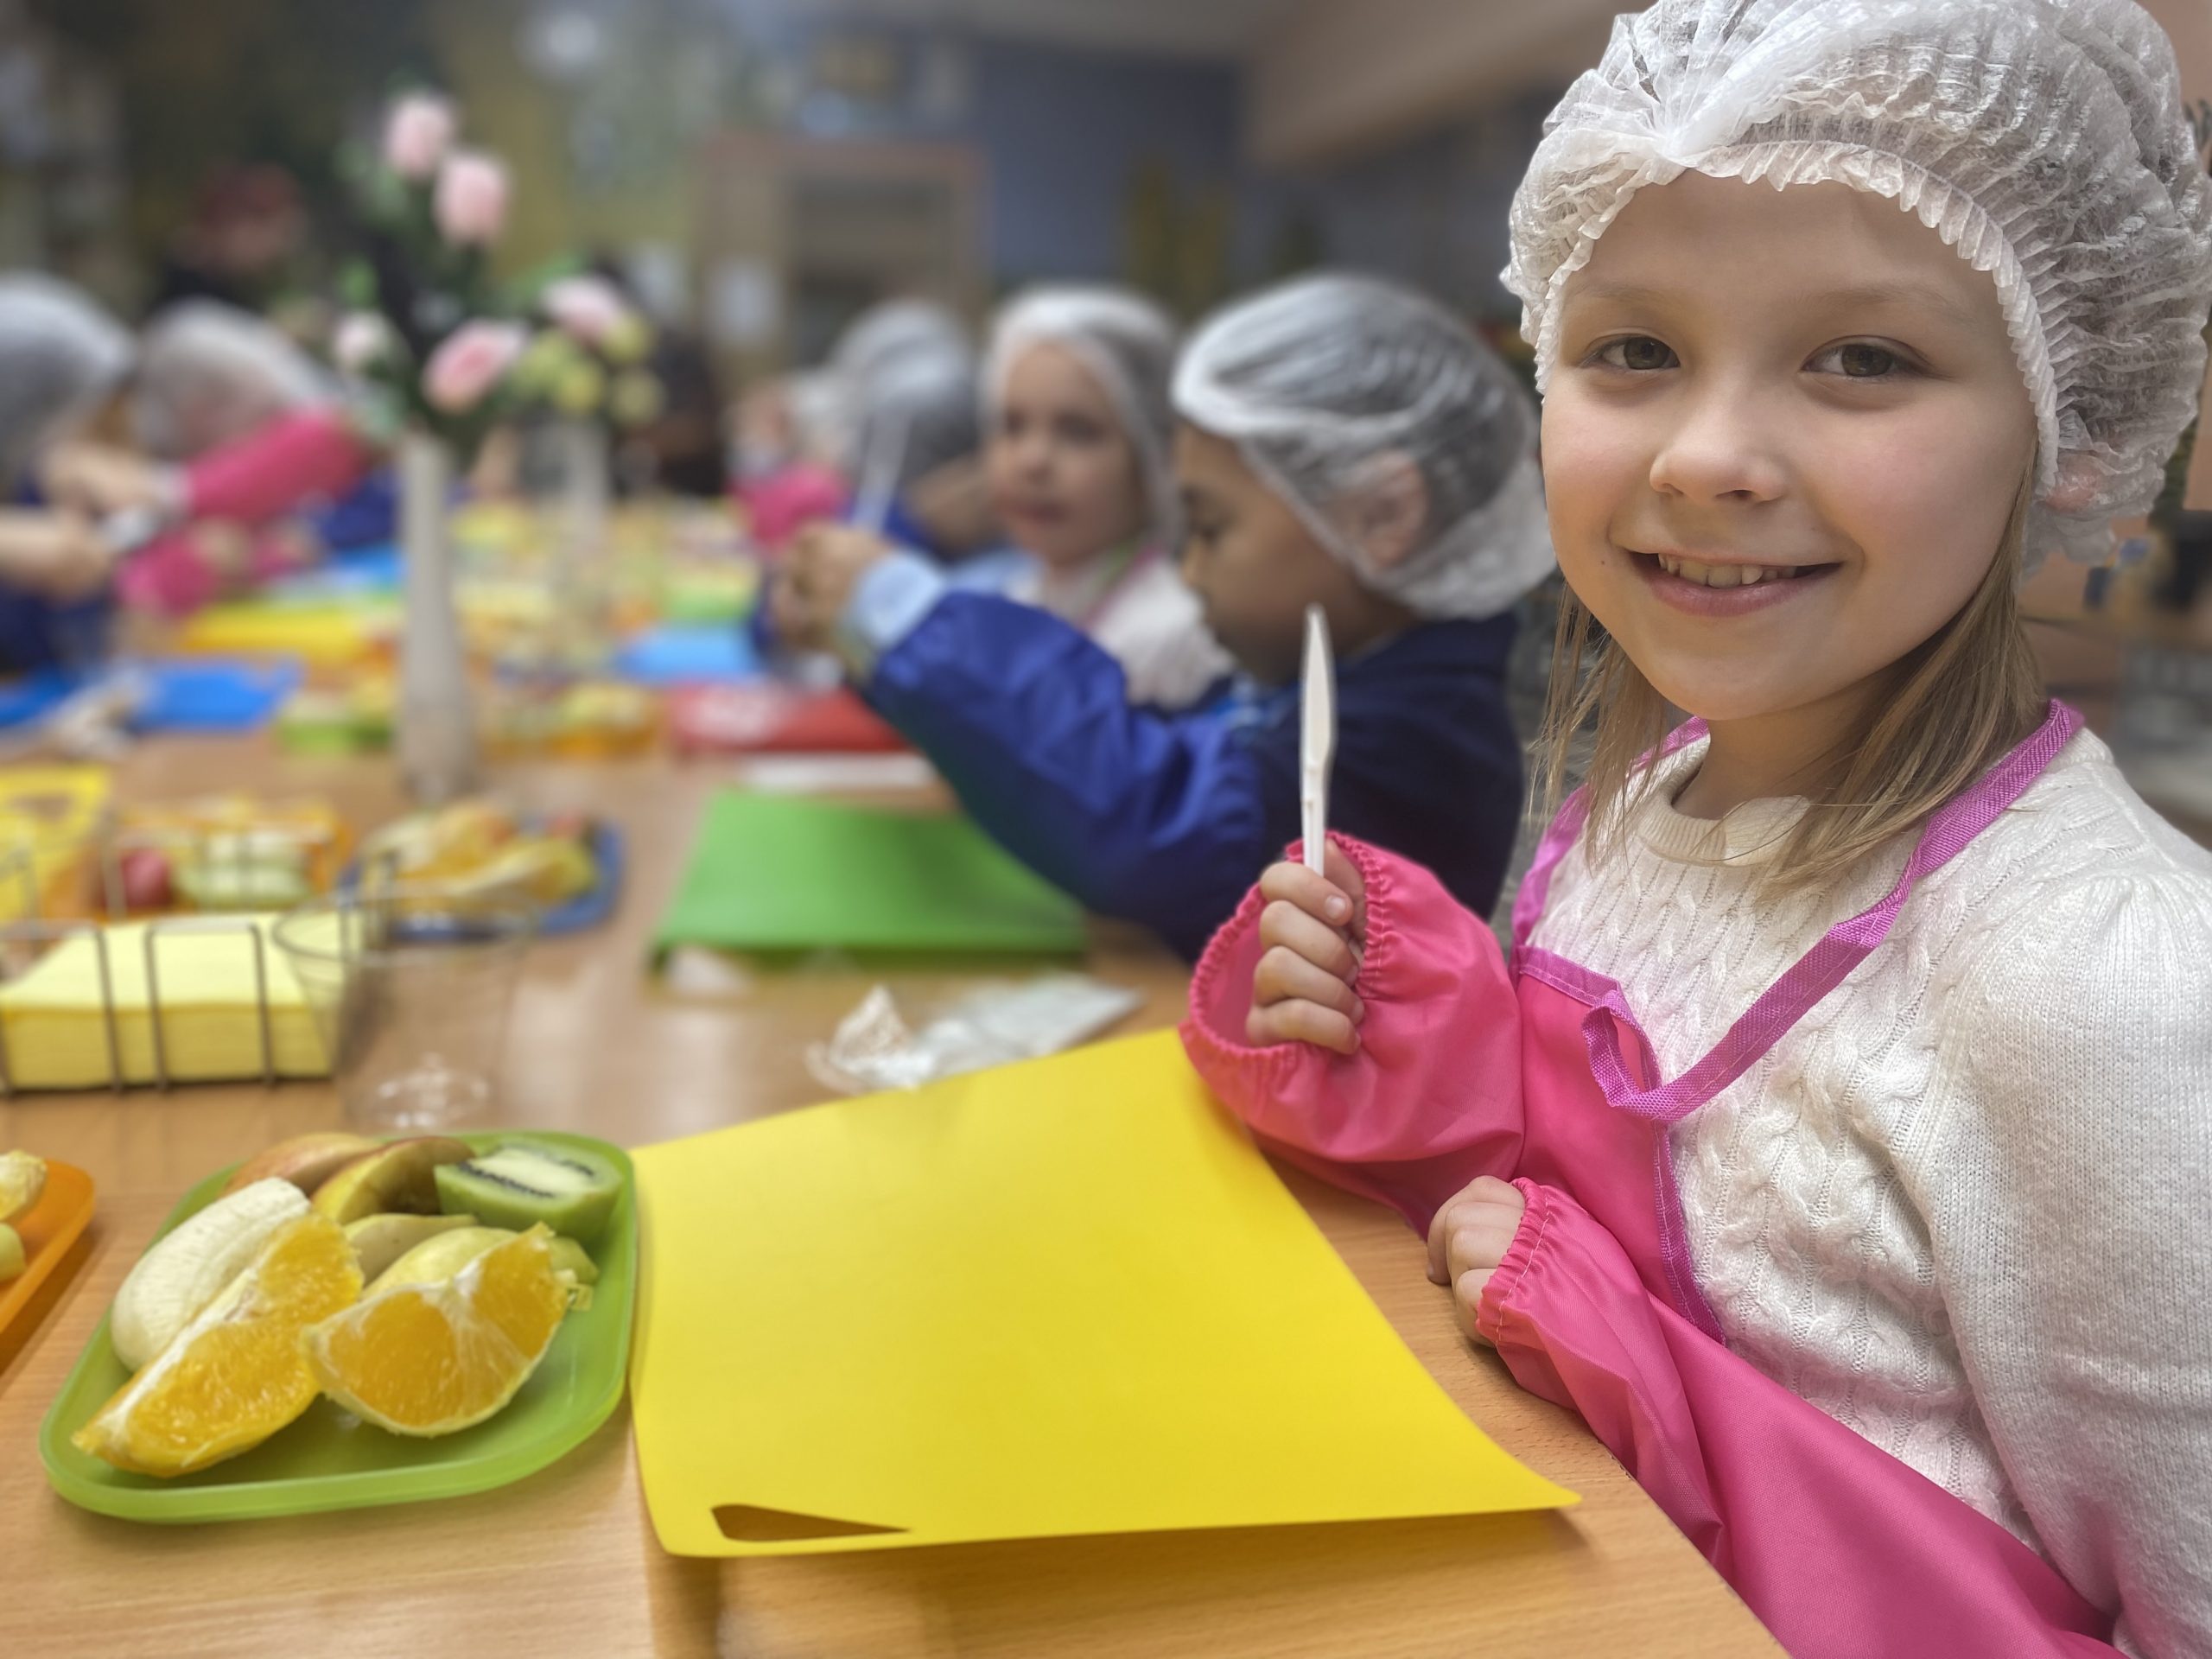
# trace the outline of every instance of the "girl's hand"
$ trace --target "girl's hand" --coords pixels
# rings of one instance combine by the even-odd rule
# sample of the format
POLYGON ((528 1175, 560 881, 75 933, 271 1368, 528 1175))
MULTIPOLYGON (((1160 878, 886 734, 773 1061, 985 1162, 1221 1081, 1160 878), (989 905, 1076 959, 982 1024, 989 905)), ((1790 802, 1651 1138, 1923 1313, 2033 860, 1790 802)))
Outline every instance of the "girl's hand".
POLYGON ((1527 1206, 1520 1191, 1507 1182, 1491 1177, 1479 1177, 1446 1202, 1433 1217, 1428 1236, 1428 1274, 1433 1282, 1451 1287, 1459 1327, 1472 1339, 1487 1343, 1476 1325, 1481 1293, 1510 1248, 1527 1206))
POLYGON ((890 551, 888 544, 870 532, 848 526, 819 524, 803 531, 793 543, 770 591, 771 620, 780 639, 803 650, 826 650, 831 645, 837 626, 863 574, 890 551))
POLYGON ((103 591, 112 577, 116 559, 87 518, 73 512, 28 509, 0 512, 0 578, 58 602, 75 602, 103 591))
POLYGON ((97 517, 128 510, 168 511, 176 506, 179 485, 173 469, 148 460, 130 451, 88 442, 62 443, 49 453, 41 465, 41 486, 48 498, 60 505, 97 517))
POLYGON ((1280 862, 1267 869, 1259 889, 1268 901, 1261 916, 1259 932, 1264 950, 1255 973, 1252 1006, 1247 1019, 1247 1040, 1258 1046, 1299 1040, 1346 1054, 1355 1052, 1366 1008, 1352 988, 1365 951, 1367 922, 1363 883, 1357 868, 1340 848, 1331 842, 1325 850, 1325 875, 1316 874, 1299 863, 1280 862))

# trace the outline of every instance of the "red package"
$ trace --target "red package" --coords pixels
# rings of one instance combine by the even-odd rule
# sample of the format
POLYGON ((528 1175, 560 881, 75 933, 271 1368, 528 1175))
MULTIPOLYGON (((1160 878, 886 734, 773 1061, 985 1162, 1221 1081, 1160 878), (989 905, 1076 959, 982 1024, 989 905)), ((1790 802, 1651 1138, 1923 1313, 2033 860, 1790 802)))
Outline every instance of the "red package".
POLYGON ((682 687, 671 693, 668 702, 668 730, 679 753, 895 753, 909 747, 902 738, 849 690, 805 691, 777 685, 713 685, 682 687))

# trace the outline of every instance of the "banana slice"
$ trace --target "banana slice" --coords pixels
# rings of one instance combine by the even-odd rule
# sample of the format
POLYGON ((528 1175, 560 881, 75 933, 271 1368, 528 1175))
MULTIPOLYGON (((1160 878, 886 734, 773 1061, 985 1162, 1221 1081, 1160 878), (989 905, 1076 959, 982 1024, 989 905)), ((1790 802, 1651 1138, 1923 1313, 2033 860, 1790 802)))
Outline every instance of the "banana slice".
POLYGON ((273 1178, 258 1181, 210 1205, 153 1245, 127 1275, 110 1310, 110 1337, 118 1356, 134 1373, 153 1358, 252 1261, 262 1245, 283 1223, 309 1212, 308 1198, 289 1181, 273 1178))

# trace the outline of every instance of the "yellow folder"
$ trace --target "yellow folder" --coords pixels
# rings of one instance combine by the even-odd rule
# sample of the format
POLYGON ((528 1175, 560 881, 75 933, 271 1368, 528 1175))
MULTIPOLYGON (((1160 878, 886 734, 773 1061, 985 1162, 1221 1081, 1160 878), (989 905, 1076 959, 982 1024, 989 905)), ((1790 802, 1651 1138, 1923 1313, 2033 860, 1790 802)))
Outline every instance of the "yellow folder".
MULTIPOLYGON (((156 942, 163 1067, 157 1070, 145 950, 146 923, 127 923, 105 928, 108 988, 116 1007, 116 1043, 124 1083, 152 1084, 164 1069, 171 1083, 257 1078, 264 1067, 252 940, 242 931, 199 932, 164 931, 156 942)), ((98 1088, 111 1083, 111 1058, 97 944, 90 932, 61 940, 19 978, 0 988, 0 1022, 10 1083, 18 1090, 98 1088)), ((284 1077, 327 1077, 330 1069, 305 995, 283 955, 269 937, 272 918, 250 918, 262 938, 275 1075, 284 1077)))
POLYGON ((646 1261, 632 1374, 633 1419, 648 1508, 663 1547, 683 1556, 790 1554, 1001 1539, 1497 1512, 1565 1506, 1575 1497, 1516 1463, 1468 1421, 1407 1349, 1306 1213, 1192 1071, 1172 1033, 1159 1033, 894 1094, 824 1106, 638 1152, 646 1261))

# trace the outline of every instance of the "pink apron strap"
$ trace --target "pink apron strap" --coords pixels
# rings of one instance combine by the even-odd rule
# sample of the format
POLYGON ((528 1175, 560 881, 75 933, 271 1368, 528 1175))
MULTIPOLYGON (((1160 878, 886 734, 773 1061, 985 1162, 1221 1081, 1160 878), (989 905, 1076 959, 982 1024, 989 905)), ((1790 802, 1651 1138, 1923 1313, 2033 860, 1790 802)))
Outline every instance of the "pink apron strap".
MULTIPOLYGON (((1530 868, 1516 894, 1512 912, 1514 952, 1517 957, 1527 947, 1529 939, 1543 912, 1554 870, 1584 827, 1589 809, 1587 785, 1575 789, 1565 801, 1545 833, 1530 868)), ((1707 734, 1706 721, 1694 717, 1672 731, 1656 751, 1639 762, 1639 768, 1652 766, 1707 734)))
POLYGON ((1878 903, 1833 929, 1760 995, 1707 1053, 1675 1080, 1646 1089, 1637 1086, 1624 1066, 1615 1020, 1595 1008, 1585 1024, 1593 1074, 1609 1102, 1617 1108, 1662 1122, 1673 1122, 1710 1099, 1745 1071, 1885 939, 1917 881, 1955 856, 2013 804, 2078 731, 2083 721, 2079 713, 2054 699, 2043 726, 1967 790, 1937 811, 1927 824, 1894 887, 1878 903))

